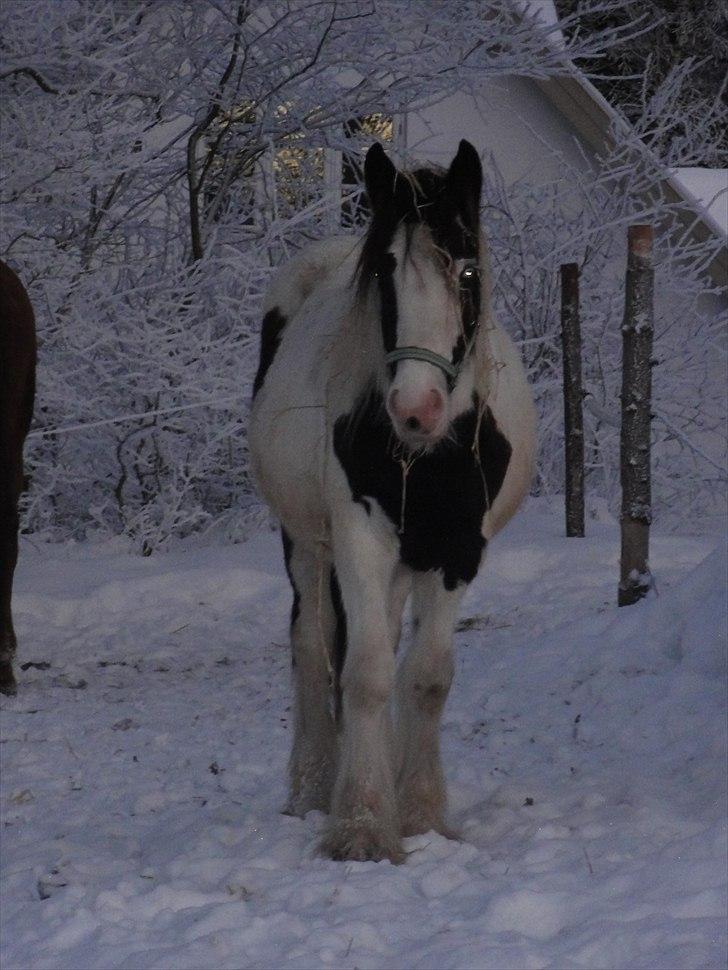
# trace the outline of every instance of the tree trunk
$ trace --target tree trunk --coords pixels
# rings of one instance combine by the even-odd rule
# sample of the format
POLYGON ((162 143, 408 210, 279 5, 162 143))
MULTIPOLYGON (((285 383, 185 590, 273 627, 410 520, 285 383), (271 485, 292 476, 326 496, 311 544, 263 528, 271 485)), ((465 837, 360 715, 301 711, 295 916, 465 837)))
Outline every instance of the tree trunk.
MULTIPOLYGON (((186 153, 187 157, 186 174, 187 178, 190 225, 191 263, 197 262, 204 257, 203 221, 201 203, 206 175, 211 161, 209 151, 207 161, 201 164, 197 156, 199 143, 210 130, 223 111, 223 100, 228 83, 239 60, 241 41, 241 26, 250 13, 250 0, 240 0, 237 10, 231 55, 225 70, 219 82, 215 96, 211 100, 207 111, 200 123, 195 126, 188 139, 186 153)), ((220 149, 220 138, 218 138, 214 154, 220 149)), ((239 78, 236 93, 240 87, 239 78)))
POLYGON ((582 351, 579 311, 579 271, 577 263, 561 264, 561 316, 562 332, 564 413, 566 536, 571 537, 584 537, 584 455, 582 369, 581 355, 582 351))
POLYGON ((620 581, 618 591, 618 606, 629 605, 644 597, 653 584, 649 569, 649 529, 651 521, 650 446, 651 430, 651 366, 653 339, 653 304, 652 227, 648 225, 631 225, 628 231, 628 255, 624 320, 622 325, 623 355, 621 450, 620 454, 622 495, 620 581))

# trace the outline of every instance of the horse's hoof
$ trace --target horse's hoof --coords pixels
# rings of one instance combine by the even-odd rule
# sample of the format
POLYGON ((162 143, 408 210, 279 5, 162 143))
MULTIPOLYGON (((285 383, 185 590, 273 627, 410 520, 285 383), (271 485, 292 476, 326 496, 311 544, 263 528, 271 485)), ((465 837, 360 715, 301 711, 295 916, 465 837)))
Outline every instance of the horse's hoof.
POLYGON ((407 789, 398 793, 398 814, 400 825, 400 836, 409 837, 433 831, 451 839, 454 835, 445 823, 446 801, 444 787, 420 783, 409 785, 407 789))
POLYGON ((398 839, 376 826, 337 820, 332 826, 321 842, 321 852, 336 861, 381 861, 388 860, 397 866, 405 861, 406 856, 398 839))
POLYGON ((14 675, 11 661, 2 661, 0 664, 0 693, 9 696, 14 696, 17 692, 17 684, 14 675))
POLYGON ((281 814, 292 817, 305 818, 308 812, 313 811, 318 811, 328 815, 330 807, 330 802, 329 798, 323 796, 319 797, 291 797, 281 811, 281 814))
POLYGON ((400 824, 400 834, 402 838, 410 837, 434 831, 448 839, 459 840, 457 833, 447 825, 444 819, 444 811, 440 808, 432 808, 428 811, 422 806, 413 805, 410 803, 409 807, 400 808, 399 816, 400 824))
POLYGON ((420 819, 401 822, 400 833, 403 838, 424 834, 428 832, 433 831, 447 839, 458 842, 462 841, 460 834, 454 829, 441 820, 432 820, 428 821, 420 819))

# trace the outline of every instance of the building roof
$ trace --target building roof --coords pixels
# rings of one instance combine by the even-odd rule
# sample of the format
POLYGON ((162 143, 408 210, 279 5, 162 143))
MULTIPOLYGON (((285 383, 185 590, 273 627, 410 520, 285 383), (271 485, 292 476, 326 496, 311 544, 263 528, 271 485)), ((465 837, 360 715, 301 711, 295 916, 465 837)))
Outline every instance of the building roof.
MULTIPOLYGON (((626 133, 631 129, 629 123, 607 100, 573 63, 569 62, 567 74, 535 82, 550 101, 570 122, 581 137, 598 153, 610 150, 614 145, 614 132, 621 130, 626 133)), ((682 169, 666 173, 661 187, 667 200, 679 204, 679 216, 684 225, 701 241, 711 238, 718 239, 722 244, 710 264, 710 273, 719 285, 725 286, 728 281, 728 248, 725 244, 728 229, 719 214, 728 207, 728 194, 707 196, 707 180, 698 182, 697 176, 684 176, 685 172, 705 172, 700 169, 682 169), (691 183, 698 191, 691 189, 691 183)), ((717 182, 722 176, 724 188, 728 187, 728 170, 709 170, 717 182)))
POLYGON ((559 26, 560 19, 557 12, 554 0, 522 0, 524 7, 529 13, 537 18, 547 28, 549 28, 549 39, 555 48, 563 50, 566 46, 566 40, 559 26))
MULTIPOLYGON (((723 243, 710 265, 711 276, 721 285, 728 283, 728 248, 725 244, 728 234, 728 170, 691 168, 667 171, 661 187, 668 201, 681 204, 680 219, 701 242, 713 236, 723 243)), ((566 61, 567 71, 564 75, 535 82, 552 103, 570 122, 582 138, 597 152, 609 151, 614 145, 613 132, 621 130, 626 133, 630 128, 628 121, 607 100, 572 61, 566 61)), ((554 0, 520 0, 523 10, 536 18, 549 30, 548 40, 556 49, 565 50, 567 45, 563 32, 558 28, 559 18, 554 0)))
POLYGON ((696 208, 701 208, 715 224, 716 228, 728 238, 728 169, 718 169, 694 167, 672 169, 671 180, 676 184, 681 185, 686 197, 692 197, 696 208))

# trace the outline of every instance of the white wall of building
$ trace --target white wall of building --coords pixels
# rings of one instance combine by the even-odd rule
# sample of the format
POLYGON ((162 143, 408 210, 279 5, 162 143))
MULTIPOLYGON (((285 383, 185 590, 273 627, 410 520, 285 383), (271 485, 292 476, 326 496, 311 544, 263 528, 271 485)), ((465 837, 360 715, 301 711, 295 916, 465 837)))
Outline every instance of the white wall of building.
POLYGON ((407 118, 405 138, 406 161, 425 160, 447 165, 452 158, 462 137, 471 141, 485 160, 492 155, 507 185, 523 179, 536 185, 550 183, 564 175, 564 163, 581 168, 585 164, 584 157, 593 158, 591 149, 580 141, 573 128, 531 79, 507 77, 484 82, 477 98, 467 94, 454 95, 416 114, 412 112, 407 118))

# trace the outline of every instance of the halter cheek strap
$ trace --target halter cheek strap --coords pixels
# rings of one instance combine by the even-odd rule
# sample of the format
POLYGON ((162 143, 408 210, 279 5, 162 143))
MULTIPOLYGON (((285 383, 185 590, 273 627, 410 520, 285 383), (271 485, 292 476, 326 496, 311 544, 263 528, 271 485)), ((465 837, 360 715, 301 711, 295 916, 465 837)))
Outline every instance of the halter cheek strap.
POLYGON ((460 368, 444 357, 432 351, 414 346, 404 346, 396 349, 385 355, 385 362, 389 365, 405 359, 411 359, 420 360, 431 364, 443 371, 448 378, 450 383, 454 384, 460 368))

